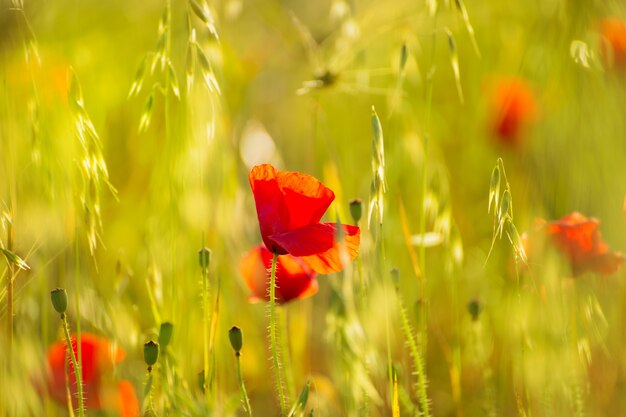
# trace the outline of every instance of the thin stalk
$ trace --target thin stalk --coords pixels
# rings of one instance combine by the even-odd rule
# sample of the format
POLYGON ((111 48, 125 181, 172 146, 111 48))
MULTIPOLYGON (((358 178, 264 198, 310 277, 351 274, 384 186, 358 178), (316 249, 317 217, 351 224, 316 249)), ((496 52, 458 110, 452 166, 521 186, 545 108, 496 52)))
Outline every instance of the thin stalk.
POLYGON ((240 352, 235 352, 236 360, 236 370, 239 384, 243 403, 243 407, 248 416, 248 417, 252 417, 252 413, 250 404, 249 399, 242 375, 241 369, 240 358, 240 352))
MULTIPOLYGON (((61 316, 62 323, 68 349, 73 366, 76 380, 77 387, 78 403, 78 411, 79 417, 85 417, 83 398, 82 369, 80 358, 77 361, 77 358, 72 347, 70 334, 69 331, 69 326, 67 322, 66 315, 63 313, 61 316)), ((76 337, 77 348, 77 352, 80 352, 80 340, 76 337)))
MULTIPOLYGON (((385 332, 387 356, 387 368, 390 399, 393 398, 394 383, 393 382, 393 365, 391 349, 390 320, 388 286, 386 281, 383 282, 384 287, 385 297, 385 332)), ((379 232, 380 246, 380 255, 382 262, 382 271, 386 271, 386 261, 383 234, 383 229, 382 218, 381 220, 379 232)))
POLYGON ((578 342, 577 319, 578 297, 576 289, 573 285, 571 301, 571 325, 570 330, 571 334, 572 352, 571 360, 573 361, 572 368, 573 391, 574 395, 573 401, 573 405, 576 417, 581 417, 585 415, 585 409, 583 397, 583 393, 581 388, 579 366, 580 366, 578 352, 578 342))
POLYGON ((205 266, 202 267, 202 290, 203 316, 203 383, 203 387, 208 407, 209 401, 208 387, 209 375, 209 328, 210 324, 209 309, 209 299, 208 276, 208 268, 205 266))
POLYGON ((146 384, 144 385, 146 386, 148 390, 147 395, 148 401, 147 410, 151 410, 154 411, 154 406, 153 385, 153 377, 152 373, 149 369, 147 372, 146 384))
POLYGON ((281 372, 281 367, 279 351, 280 347, 278 341, 276 323, 276 298, 275 294, 276 286, 276 268, 278 255, 274 253, 272 261, 270 279, 270 302, 269 306, 270 324, 270 347, 272 355, 273 365, 275 373, 277 389, 281 411, 281 416, 286 416, 286 403, 284 389, 281 372))
POLYGON ((278 336, 280 341, 281 348, 281 352, 283 359, 283 369, 287 392, 290 401, 294 400, 296 395, 293 374, 291 371, 292 368, 291 357, 287 335, 288 335, 288 322, 286 309, 282 309, 276 312, 280 323, 280 331, 278 336))
MULTIPOLYGON (((81 321, 80 298, 80 276, 78 226, 75 229, 75 269, 76 315, 76 331, 77 357, 78 369, 74 363, 75 372, 77 376, 79 408, 79 416, 84 417, 82 389, 82 358, 81 335, 81 329, 80 325, 81 321), (76 368, 81 371, 76 372, 76 368)), ((66 331, 69 344, 69 332, 66 320, 64 317, 66 331)))
MULTIPOLYGON (((170 156, 174 154, 171 147, 171 109, 170 100, 171 88, 170 71, 165 71, 165 86, 163 94, 164 96, 164 127, 167 147, 170 147, 170 151, 166 154, 170 156)), ((172 220, 171 241, 171 249, 172 273, 170 282, 171 286, 171 304, 172 318, 176 321, 177 281, 175 278, 176 264, 177 257, 176 254, 176 240, 178 228, 172 220)), ((165 56, 169 62, 171 55, 171 0, 167 0, 166 4, 167 12, 167 19, 165 33, 165 56)), ((170 208, 175 212, 177 201, 174 195, 174 187, 173 180, 174 176, 169 175, 169 186, 170 208)), ((171 162, 168 172, 173 172, 173 165, 171 162)))
MULTIPOLYGON (((420 215, 419 232, 422 237, 426 232, 426 209, 425 205, 426 199, 427 173, 428 147, 432 106, 434 68, 434 64, 436 49, 436 33, 438 9, 434 15, 431 55, 431 71, 427 78, 427 88, 426 107, 424 147, 421 177, 421 198, 420 215)), ((419 252, 419 266, 422 277, 420 287, 420 296, 424 302, 425 307, 421 315, 418 330, 419 337, 421 341, 420 347, 425 357, 427 344, 427 315, 426 292, 426 281, 427 277, 426 270, 426 249, 425 245, 420 245, 419 252)))
MULTIPOLYGON (((426 245, 420 245, 419 260, 419 267, 422 274, 422 278, 420 281, 420 297, 423 301, 422 306, 422 310, 420 316, 419 329, 420 339, 422 339, 421 347, 425 354, 427 343, 427 325, 428 321, 426 312, 427 308, 426 297, 426 245)), ((424 159, 422 163, 422 185, 420 227, 420 236, 424 236, 426 233, 426 189, 427 175, 428 135, 424 139, 424 159)))
MULTIPOLYGON (((12 262, 8 262, 9 272, 7 287, 7 348, 10 355, 12 350, 13 334, 13 308, 14 288, 15 268, 12 262)), ((9 251, 13 251, 13 225, 10 221, 7 230, 7 248, 9 251)))
POLYGON ((217 332, 218 319, 219 315, 220 297, 221 279, 219 275, 217 277, 216 289, 215 302, 213 310, 211 316, 211 324, 209 338, 209 358, 211 366, 211 373, 210 384, 209 386, 214 394, 217 395, 217 391, 212 388, 215 381, 216 375, 216 369, 215 344, 215 336, 217 332))
POLYGON ((418 346, 409 322, 402 298, 398 296, 399 309, 402 327, 409 347, 410 353, 414 363, 417 380, 417 384, 418 398, 423 417, 430 417, 429 403, 426 389, 427 385, 427 381, 425 373, 425 368, 423 358, 418 346))
MULTIPOLYGON (((420 235, 424 237, 426 230, 425 206, 426 196, 427 174, 428 148, 431 120, 433 89, 434 84, 433 80, 435 68, 434 64, 436 53, 436 47, 438 8, 437 6, 433 21, 433 30, 431 52, 431 69, 427 79, 427 88, 424 143, 423 162, 421 177, 421 200, 420 235)), ((420 288, 420 295, 424 303, 425 307, 420 317, 419 329, 420 349, 426 358, 427 336, 427 313, 428 307, 426 301, 426 282, 427 278, 426 267, 426 246, 421 244, 419 252, 419 266, 421 271, 422 277, 420 288)))
POLYGON ((69 371, 69 363, 66 359, 64 369, 65 378, 66 398, 68 413, 70 417, 74 417, 74 411, 72 405, 72 397, 70 388, 69 371))

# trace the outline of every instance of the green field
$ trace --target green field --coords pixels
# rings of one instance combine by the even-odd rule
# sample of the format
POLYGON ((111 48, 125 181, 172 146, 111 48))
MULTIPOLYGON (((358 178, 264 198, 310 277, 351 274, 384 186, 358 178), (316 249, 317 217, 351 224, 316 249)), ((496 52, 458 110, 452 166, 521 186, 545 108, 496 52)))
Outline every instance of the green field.
POLYGON ((0 0, 0 416, 428 416, 617 416, 626 415, 626 268, 622 268, 626 243, 626 5, 620 0, 322 0, 238 0, 84 1, 0 0), (246 253, 264 240, 269 249, 264 263, 246 253), (80 355, 68 355, 67 338, 80 338, 80 355), (277 178, 254 179, 263 163, 289 174, 264 168, 277 178), (80 390, 73 369, 83 367, 80 390), (362 216, 355 218, 356 198, 362 202, 362 216))

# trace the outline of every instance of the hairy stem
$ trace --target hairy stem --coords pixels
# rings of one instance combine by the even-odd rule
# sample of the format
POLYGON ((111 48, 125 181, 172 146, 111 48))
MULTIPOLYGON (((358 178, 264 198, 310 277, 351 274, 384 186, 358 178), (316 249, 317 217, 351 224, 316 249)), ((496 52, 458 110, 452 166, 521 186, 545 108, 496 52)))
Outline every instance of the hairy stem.
MULTIPOLYGON (((81 334, 81 329, 80 325, 81 321, 80 298, 80 275, 79 250, 78 227, 75 228, 75 271, 76 311, 76 335, 77 353, 75 358, 74 356, 74 366, 78 388, 79 414, 80 417, 84 417, 82 386, 82 357, 81 334)), ((69 336, 69 328, 64 314, 63 316, 64 326, 69 348, 73 356, 73 351, 71 347, 69 336)))
POLYGON ((419 349, 414 335, 409 322, 404 304, 401 297, 398 297, 399 309, 402 327, 409 347, 411 358, 413 359, 417 380, 417 389, 420 408, 424 417, 430 417, 428 396, 427 395, 427 382, 423 357, 419 349))
MULTIPOLYGON (((83 394, 82 374, 82 370, 80 358, 77 361, 77 354, 76 356, 72 347, 71 339, 69 330, 69 326, 67 322, 65 314, 61 314, 61 318, 70 357, 72 361, 77 386, 78 404, 78 413, 80 417, 84 417, 85 415, 84 411, 83 394)), ((76 337, 77 352, 80 352, 80 340, 76 337)))
POLYGON ((270 347, 272 355, 273 365, 276 378, 276 383, 282 416, 286 416, 286 406, 284 389, 281 372, 280 354, 279 353, 280 346, 278 342, 276 315, 276 298, 275 294, 276 286, 276 267, 278 254, 274 253, 272 261, 270 280, 270 302, 269 306, 270 320, 270 347))

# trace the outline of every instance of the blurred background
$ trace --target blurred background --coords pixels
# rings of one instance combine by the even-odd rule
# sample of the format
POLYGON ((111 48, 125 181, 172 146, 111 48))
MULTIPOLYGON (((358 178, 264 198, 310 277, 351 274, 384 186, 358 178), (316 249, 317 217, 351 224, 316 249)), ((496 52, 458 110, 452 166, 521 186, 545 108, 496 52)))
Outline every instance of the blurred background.
POLYGON ((364 202, 360 259, 343 272, 319 277, 319 294, 281 306, 292 401, 308 380, 312 384, 307 408, 317 416, 383 416, 397 406, 402 415, 420 415, 421 401, 403 323, 406 318, 424 361, 432 415, 623 415, 626 376, 624 271, 606 277, 588 273, 575 277, 559 257, 549 254, 516 263, 516 242, 494 234, 495 218, 488 211, 491 171, 499 165, 502 187, 509 186, 518 234, 534 228, 538 218, 553 220, 574 211, 599 219, 602 238, 615 250, 626 249, 624 198, 626 194, 626 7, 622 1, 578 0, 508 1, 347 1, 171 0, 132 2, 0 0, 0 177, 1 247, 23 259, 30 268, 22 271, 8 257, 0 269, 0 414, 67 416, 67 408, 45 395, 46 351, 62 334, 60 321, 48 298, 56 286, 69 290, 69 325, 74 330, 79 312, 81 330, 102 336, 127 353, 107 378, 131 380, 141 406, 146 404, 143 342, 157 338, 161 322, 173 322, 174 333, 154 380, 152 398, 158 415, 243 415, 228 329, 235 324, 243 330, 242 370, 255 416, 279 415, 267 342, 268 319, 265 304, 250 304, 238 261, 261 238, 247 174, 255 164, 271 163, 280 168, 315 175, 336 193, 326 219, 352 223, 347 202, 358 197, 364 202), (383 218, 366 224, 372 178, 372 105, 380 119, 384 136, 386 189, 383 218), (196 380, 203 367, 202 273, 197 253, 204 246, 212 250, 208 276, 212 332, 210 393, 205 398, 196 380), (390 362, 399 380, 395 391, 387 376, 390 362), (391 280, 390 268, 399 270, 399 281, 391 280))

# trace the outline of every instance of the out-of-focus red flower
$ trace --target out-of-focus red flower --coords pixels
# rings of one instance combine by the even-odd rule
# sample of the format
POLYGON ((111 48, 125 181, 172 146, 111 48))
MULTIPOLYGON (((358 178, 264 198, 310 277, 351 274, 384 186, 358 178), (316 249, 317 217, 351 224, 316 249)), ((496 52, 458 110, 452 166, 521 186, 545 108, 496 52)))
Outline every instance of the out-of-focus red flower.
POLYGON ((491 80, 488 87, 489 103, 490 127, 492 132, 499 142, 506 146, 514 146, 518 144, 522 138, 523 130, 537 118, 537 105, 534 93, 526 81, 520 78, 511 77, 507 78, 502 77, 491 80))
POLYGON ((576 211, 555 221, 547 222, 545 226, 545 230, 557 247, 568 259, 571 265, 573 274, 577 275, 587 271, 608 275, 616 272, 623 265, 624 259, 622 253, 611 250, 603 240, 599 229, 599 221, 594 218, 588 218, 576 211))
MULTIPOLYGON (((299 258, 286 254, 277 257, 276 274, 276 300, 280 303, 284 303, 294 299, 308 298, 318 292, 317 273, 299 258)), ((264 300, 269 302, 270 271, 273 255, 264 245, 260 244, 251 249, 240 261, 240 270, 251 293, 250 297, 252 301, 264 300)))
MULTIPOLYGON (((118 411, 122 417, 130 417, 137 416, 139 412, 139 406, 131 383, 127 381, 122 381, 118 384, 112 383, 111 378, 114 365, 124 360, 125 354, 121 348, 115 347, 107 340, 89 333, 81 333, 81 348, 83 387, 83 394, 85 405, 88 409, 113 409, 118 411)), ((50 347, 48 351, 48 362, 49 372, 47 381, 48 391, 51 397, 59 403, 63 405, 67 404, 67 400, 65 372, 66 362, 68 365, 69 385, 72 397, 73 407, 78 407, 76 378, 72 362, 68 354, 66 341, 59 341, 50 347)), ((72 336, 72 349, 76 356, 78 353, 76 338, 72 336)))
POLYGON ((137 399, 135 395, 135 391, 133 386, 131 382, 123 380, 118 383, 118 399, 117 408, 119 411, 121 417, 135 417, 139 415, 139 404, 137 399))
POLYGON ((608 17, 600 21, 599 26, 599 30, 601 38, 600 45, 600 54, 605 65, 609 67, 626 68, 626 21, 613 17, 608 17))
POLYGON ((300 258, 314 270, 323 274, 342 270, 345 262, 353 260, 357 256, 360 240, 360 229, 356 226, 342 225, 345 246, 336 240, 337 228, 335 223, 320 223, 321 218, 334 199, 334 193, 315 178, 309 175, 297 172, 281 171, 268 164, 255 166, 249 173, 249 180, 254 196, 263 241, 270 252, 282 255, 289 253, 300 258))

